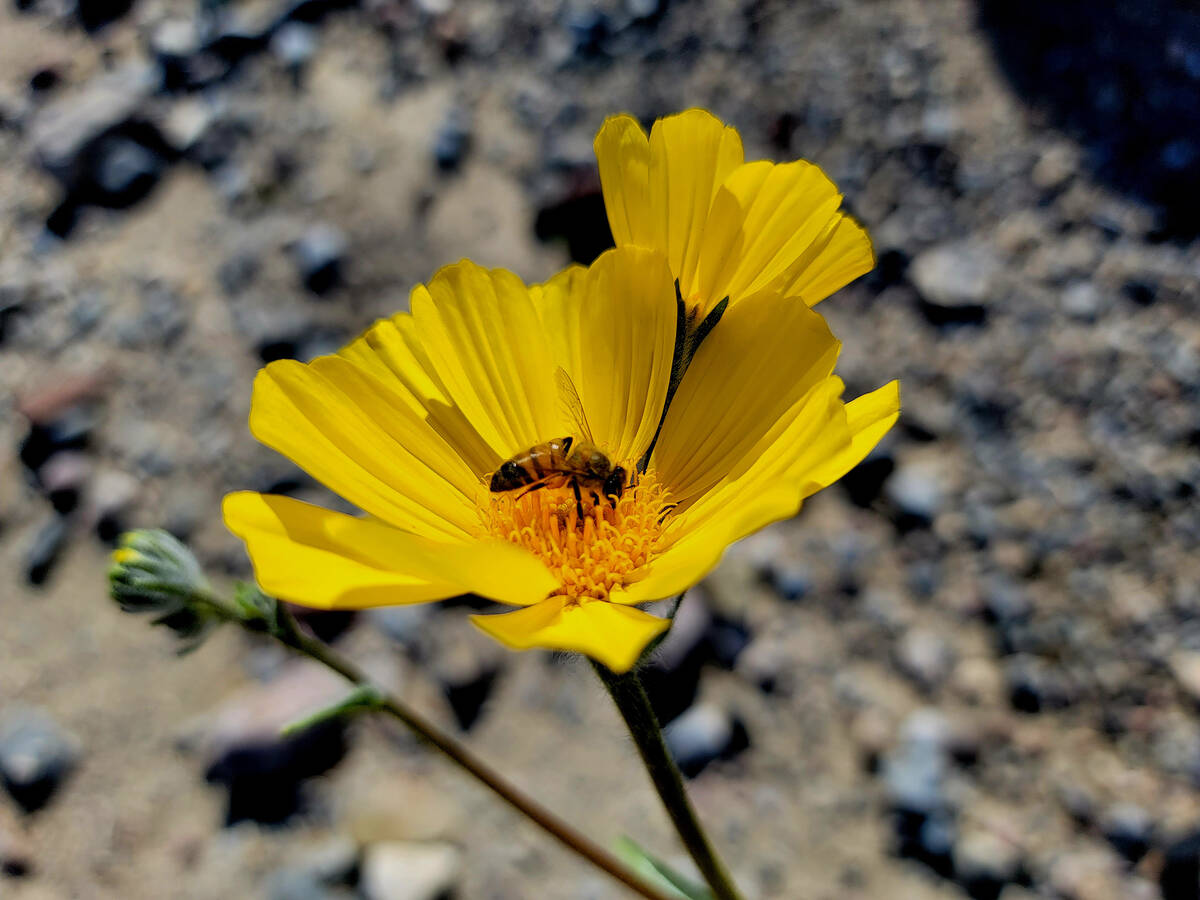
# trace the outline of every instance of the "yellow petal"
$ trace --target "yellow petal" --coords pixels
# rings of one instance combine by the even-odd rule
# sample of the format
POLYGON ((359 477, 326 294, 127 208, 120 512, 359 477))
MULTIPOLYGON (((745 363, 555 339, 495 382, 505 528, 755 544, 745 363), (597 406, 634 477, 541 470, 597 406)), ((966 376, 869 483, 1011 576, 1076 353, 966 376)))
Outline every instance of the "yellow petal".
POLYGON ((865 232, 838 210, 842 198, 836 188, 818 167, 802 160, 779 165, 759 161, 741 166, 724 180, 715 196, 700 253, 695 283, 686 282, 684 294, 694 290, 708 307, 727 296, 733 301, 770 287, 790 296, 800 295, 811 306, 873 266, 873 255, 865 232))
POLYGON ((814 306, 857 278, 871 271, 876 263, 870 239, 865 229, 844 213, 838 213, 828 227, 828 238, 824 234, 810 246, 791 267, 789 275, 795 275, 782 292, 787 296, 797 296, 810 306, 814 306))
MULTIPOLYGON (((606 251, 586 270, 570 270, 544 286, 534 297, 556 355, 555 362, 566 370, 576 385, 593 439, 617 460, 637 460, 646 449, 656 430, 670 380, 677 314, 673 282, 665 258, 659 253, 634 247, 606 251)), ((578 435, 580 431, 569 416, 564 416, 562 434, 578 435)))
POLYGON ((843 386, 839 378, 828 377, 807 393, 757 441, 729 474, 690 505, 673 515, 663 539, 667 547, 653 562, 642 579, 626 586, 627 602, 642 602, 672 596, 701 580, 717 564, 728 545, 774 521, 796 515, 804 498, 821 487, 813 474, 852 445, 845 412, 839 397, 843 386))
POLYGON ((846 404, 847 425, 851 438, 851 444, 809 474, 815 484, 824 487, 834 483, 864 459, 898 420, 900 408, 899 381, 893 381, 870 393, 861 396, 846 404))
POLYGON ((762 293, 731 306, 697 352, 671 404, 651 463, 674 500, 685 504, 711 487, 743 461, 750 449, 782 418, 786 411, 832 371, 839 348, 822 317, 800 303, 784 303, 773 293, 762 293))
POLYGON ((648 139, 637 122, 625 114, 607 119, 594 143, 608 217, 617 247, 635 245, 666 252, 671 272, 685 287, 691 283, 713 197, 723 180, 744 161, 740 136, 705 110, 693 109, 655 121, 648 139))
POLYGON ((487 270, 467 261, 440 269, 424 291, 414 291, 411 300, 415 335, 426 355, 430 371, 447 396, 502 460, 553 436, 560 419, 554 383, 554 369, 549 346, 528 289, 514 274, 501 270, 487 270))
POLYGON ((616 674, 628 672, 651 641, 669 627, 670 622, 629 607, 598 600, 569 605, 563 597, 552 597, 537 604, 514 612, 497 615, 477 615, 470 617, 476 626, 510 648, 520 650, 538 648, 579 652, 599 661, 616 674))
POLYGON ((256 439, 285 455, 331 489, 369 513, 393 525, 427 536, 462 537, 480 528, 473 500, 477 478, 449 445, 371 375, 346 360, 334 356, 306 365, 294 360, 281 360, 264 367, 255 379, 249 425, 256 439))
MULTIPOLYGON (((399 313, 388 319, 380 319, 360 337, 339 351, 339 355, 368 371, 378 380, 389 387, 453 447, 478 477, 494 470, 504 459, 484 439, 461 411, 452 404, 444 385, 439 380, 415 330, 415 322, 410 313, 399 313)), ((413 290, 424 296, 429 293, 422 284, 413 290)))
POLYGON ((654 246, 648 182, 650 152, 648 139, 638 122, 626 114, 607 118, 594 141, 594 150, 597 158, 606 210, 616 246, 631 244, 647 247, 654 246))
POLYGON ((705 110, 692 109, 656 121, 651 130, 648 180, 653 247, 666 252, 671 270, 680 281, 685 298, 689 294, 714 196, 728 175, 743 163, 743 147, 738 133, 705 110))
POLYGON ((538 603, 559 586, 553 576, 535 557, 510 544, 492 540, 445 542, 406 533, 374 520, 351 517, 285 497, 243 492, 227 495, 222 506, 225 523, 231 532, 245 541, 259 584, 270 594, 301 605, 327 609, 349 609, 426 602, 472 592, 505 603, 522 605, 538 603))
POLYGON ((577 339, 579 311, 576 299, 582 292, 582 282, 587 270, 584 266, 571 265, 557 273, 544 283, 531 285, 529 289, 531 298, 546 335, 552 359, 555 365, 561 365, 572 375, 581 368, 581 348, 577 339))

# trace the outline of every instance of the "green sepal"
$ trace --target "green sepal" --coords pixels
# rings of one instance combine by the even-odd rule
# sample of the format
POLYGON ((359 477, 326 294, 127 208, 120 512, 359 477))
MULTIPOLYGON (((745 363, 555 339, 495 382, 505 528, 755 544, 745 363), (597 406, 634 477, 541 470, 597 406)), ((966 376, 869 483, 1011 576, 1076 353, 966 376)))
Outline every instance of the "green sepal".
POLYGON ((260 621, 269 632, 277 628, 278 602, 275 598, 265 594, 255 583, 238 581, 234 583, 233 600, 236 608, 242 616, 242 621, 249 625, 260 621))

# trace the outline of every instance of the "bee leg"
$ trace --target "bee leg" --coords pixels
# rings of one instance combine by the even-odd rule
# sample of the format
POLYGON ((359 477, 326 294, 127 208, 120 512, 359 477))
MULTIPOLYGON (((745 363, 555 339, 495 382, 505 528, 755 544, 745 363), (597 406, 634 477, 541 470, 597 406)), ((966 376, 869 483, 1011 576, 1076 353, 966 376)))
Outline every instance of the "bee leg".
POLYGON ((663 508, 660 514, 658 522, 659 522, 660 526, 670 513, 673 510, 678 506, 678 503, 672 503, 663 508))
POLYGON ((543 481, 542 482, 538 482, 532 485, 517 495, 516 500, 520 499, 531 492, 547 487, 547 482, 543 481))
POLYGON ((584 513, 582 503, 582 497, 578 481, 577 479, 572 479, 572 485, 576 501, 577 511, 579 519, 582 522, 584 518, 584 513))

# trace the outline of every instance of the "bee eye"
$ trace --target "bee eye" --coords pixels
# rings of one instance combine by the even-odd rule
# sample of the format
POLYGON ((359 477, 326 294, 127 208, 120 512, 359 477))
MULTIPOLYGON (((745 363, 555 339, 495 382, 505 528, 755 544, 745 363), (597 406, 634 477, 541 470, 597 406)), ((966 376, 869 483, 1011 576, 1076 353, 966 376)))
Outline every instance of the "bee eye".
POLYGON ((501 472, 504 477, 509 478, 514 478, 520 474, 520 468, 514 461, 508 461, 501 465, 501 472))

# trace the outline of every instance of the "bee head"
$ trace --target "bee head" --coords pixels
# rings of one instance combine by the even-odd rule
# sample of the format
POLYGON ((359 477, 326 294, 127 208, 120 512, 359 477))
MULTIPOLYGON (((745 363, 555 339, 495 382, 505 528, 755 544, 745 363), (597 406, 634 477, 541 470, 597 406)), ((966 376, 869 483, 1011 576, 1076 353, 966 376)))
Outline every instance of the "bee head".
POLYGON ((503 463, 491 477, 490 490, 494 492, 500 492, 510 490, 523 485, 528 481, 527 473, 513 459, 503 463))
POLYGON ((620 466, 615 466, 605 480, 603 487, 605 497, 614 496, 618 498, 622 496, 625 486, 625 480, 626 472, 624 468, 620 466))

